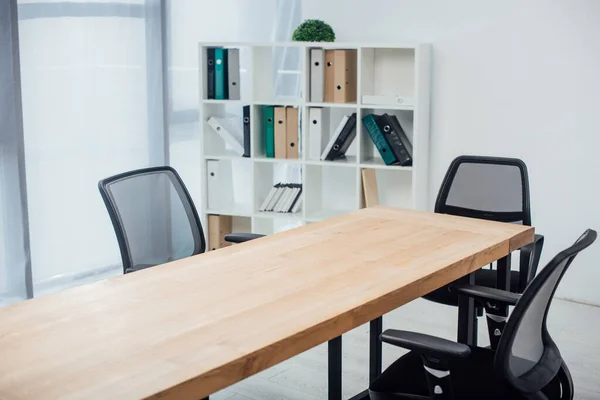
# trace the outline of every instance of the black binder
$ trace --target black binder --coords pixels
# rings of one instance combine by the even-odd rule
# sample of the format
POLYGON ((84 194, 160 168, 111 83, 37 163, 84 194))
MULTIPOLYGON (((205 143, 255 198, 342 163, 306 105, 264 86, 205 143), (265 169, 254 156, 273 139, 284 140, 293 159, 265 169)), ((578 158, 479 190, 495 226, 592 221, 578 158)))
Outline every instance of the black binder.
POLYGON ((400 139, 404 145, 410 156, 413 157, 413 149, 412 144, 408 138, 408 137, 400 124, 399 120, 398 119, 394 114, 390 117, 392 118, 393 126, 396 131, 399 135, 400 139))
POLYGON ((243 157, 250 157, 250 106, 247 105, 243 107, 243 142, 244 152, 243 157))
POLYGON ((223 84, 224 99, 229 99, 229 77, 228 68, 229 70, 228 61, 228 49, 223 49, 223 73, 224 77, 223 84))
POLYGON ((339 158, 343 157, 348 149, 352 143, 356 135, 356 113, 353 113, 348 120, 345 125, 325 159, 325 160, 332 161, 339 158))
POLYGON ((207 99, 215 99, 215 48, 207 48, 207 99))
POLYGON ((392 152, 399 162, 400 166, 412 166, 412 158, 400 138, 399 134, 394 127, 394 123, 392 118, 387 114, 376 116, 376 122, 380 130, 383 134, 392 152))

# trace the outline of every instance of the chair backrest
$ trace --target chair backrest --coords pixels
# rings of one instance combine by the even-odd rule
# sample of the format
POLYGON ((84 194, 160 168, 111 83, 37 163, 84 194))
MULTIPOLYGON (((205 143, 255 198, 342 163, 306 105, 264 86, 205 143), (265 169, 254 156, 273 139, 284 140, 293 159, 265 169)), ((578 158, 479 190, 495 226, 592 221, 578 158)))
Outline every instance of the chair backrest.
POLYGON ((504 222, 519 223, 531 226, 530 199, 527 168, 524 162, 518 159, 510 158, 475 156, 460 156, 452 161, 440 188, 435 206, 435 212, 504 222))
POLYGON ((204 252, 206 246, 200 220, 192 200, 181 178, 173 168, 165 166, 135 170, 110 177, 100 181, 98 186, 110 216, 118 241, 125 273, 146 266, 156 265, 204 252))
POLYGON ((508 321, 500 340, 495 358, 495 368, 510 384, 523 393, 535 393, 540 391, 555 378, 563 362, 560 352, 548 332, 546 323, 548 311, 555 292, 564 274, 578 253, 588 247, 596 240, 597 234, 592 230, 587 230, 574 244, 554 257, 549 263, 530 283, 515 307, 508 321))

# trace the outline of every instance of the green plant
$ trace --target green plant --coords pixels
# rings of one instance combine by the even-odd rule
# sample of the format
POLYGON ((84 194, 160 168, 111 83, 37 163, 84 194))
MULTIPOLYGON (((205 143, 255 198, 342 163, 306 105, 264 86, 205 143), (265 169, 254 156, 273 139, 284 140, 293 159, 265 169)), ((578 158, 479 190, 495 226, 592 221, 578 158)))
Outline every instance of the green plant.
POLYGON ((322 42, 331 42, 335 41, 335 34, 330 25, 321 20, 315 19, 310 19, 305 21, 295 29, 292 38, 293 41, 322 42))

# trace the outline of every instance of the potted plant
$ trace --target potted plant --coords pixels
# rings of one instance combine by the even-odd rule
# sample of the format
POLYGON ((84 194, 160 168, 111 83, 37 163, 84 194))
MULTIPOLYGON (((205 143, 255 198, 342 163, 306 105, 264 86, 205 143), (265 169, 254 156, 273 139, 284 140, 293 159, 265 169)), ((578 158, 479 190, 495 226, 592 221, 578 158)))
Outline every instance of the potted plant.
POLYGON ((294 41, 319 42, 335 42, 335 34, 331 26, 321 20, 315 19, 308 19, 296 28, 291 39, 294 41))

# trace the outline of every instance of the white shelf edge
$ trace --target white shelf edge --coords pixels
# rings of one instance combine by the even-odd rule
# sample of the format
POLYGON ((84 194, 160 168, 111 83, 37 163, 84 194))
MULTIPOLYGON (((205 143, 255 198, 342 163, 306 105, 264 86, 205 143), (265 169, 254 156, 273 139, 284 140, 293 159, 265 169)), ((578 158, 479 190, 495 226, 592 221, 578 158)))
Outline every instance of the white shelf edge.
POLYGON ((413 171, 413 167, 405 167, 397 165, 374 164, 368 163, 361 163, 360 165, 359 163, 359 168, 376 169, 394 170, 396 171, 411 172, 413 171))
POLYGON ((305 103, 301 101, 279 101, 276 99, 272 100, 274 101, 254 101, 251 103, 252 105, 263 106, 276 106, 297 107, 302 107, 305 103))
POLYGON ((274 47, 325 48, 337 49, 380 48, 409 49, 416 49, 423 44, 421 43, 371 43, 367 42, 363 43, 337 41, 339 42, 199 42, 199 45, 205 47, 274 47))
POLYGON ((209 99, 200 99, 201 103, 206 104, 232 104, 234 105, 244 103, 249 103, 242 100, 235 100, 227 99, 223 100, 209 99))
POLYGON ((208 155, 204 155, 203 158, 207 160, 251 160, 251 158, 239 156, 237 155, 214 155, 210 154, 208 155))
POLYGON ((252 160, 259 163, 285 163, 298 164, 302 164, 303 162, 302 160, 298 159, 291 159, 275 158, 257 157, 253 157, 252 160))
POLYGON ((414 111, 415 107, 414 106, 410 106, 394 104, 366 104, 362 103, 358 106, 362 109, 388 110, 395 110, 414 111))
POLYGON ((206 209, 204 214, 211 215, 227 215, 231 216, 240 217, 252 218, 254 213, 250 210, 245 211, 239 210, 226 209, 220 210, 210 209, 206 209))
POLYGON ((265 218, 274 219, 281 218, 279 219, 299 220, 303 220, 302 216, 302 212, 290 213, 265 212, 262 212, 258 211, 253 214, 253 217, 258 218, 265 218))
POLYGON ((318 103, 310 102, 306 104, 309 107, 313 107, 332 108, 349 108, 356 109, 357 105, 357 103, 318 103))

